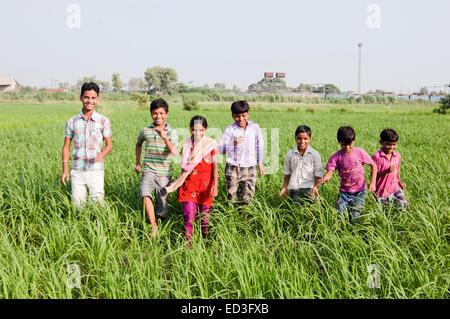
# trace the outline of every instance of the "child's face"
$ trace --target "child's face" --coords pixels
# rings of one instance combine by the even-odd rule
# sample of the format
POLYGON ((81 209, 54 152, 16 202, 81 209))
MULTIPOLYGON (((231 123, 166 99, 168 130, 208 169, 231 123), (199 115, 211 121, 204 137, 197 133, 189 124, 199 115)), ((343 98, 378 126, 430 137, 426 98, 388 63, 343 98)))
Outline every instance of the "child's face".
POLYGON ((94 110, 98 100, 98 95, 96 91, 94 90, 87 90, 83 92, 83 93, 80 97, 80 101, 82 102, 83 106, 84 109, 88 111, 94 110))
POLYGON ((355 141, 352 141, 349 145, 345 145, 343 142, 339 142, 339 143, 341 147, 341 151, 342 149, 343 153, 350 153, 352 151, 355 141))
POLYGON ((191 127, 191 133, 194 138, 194 141, 198 141, 202 139, 204 137, 206 130, 206 128, 201 125, 203 124, 199 123, 195 123, 193 127, 191 127))
POLYGON ((151 115, 156 125, 159 126, 164 124, 168 114, 163 107, 160 108, 152 110, 151 115))
POLYGON ((249 116, 249 112, 244 112, 246 113, 236 114, 232 114, 232 116, 235 122, 239 127, 244 128, 246 127, 249 116))
POLYGON ((295 138, 299 150, 304 151, 306 150, 311 140, 311 137, 305 132, 300 132, 295 138))
POLYGON ((382 141, 381 139, 380 144, 382 145, 383 151, 387 154, 392 154, 392 152, 396 149, 397 143, 398 142, 382 141))

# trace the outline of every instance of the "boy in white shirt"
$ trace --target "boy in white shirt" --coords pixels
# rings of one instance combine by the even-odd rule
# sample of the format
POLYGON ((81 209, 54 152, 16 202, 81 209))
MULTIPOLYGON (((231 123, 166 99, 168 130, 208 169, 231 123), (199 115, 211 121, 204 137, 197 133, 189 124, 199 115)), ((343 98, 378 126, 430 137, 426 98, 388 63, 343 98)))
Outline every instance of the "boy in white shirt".
POLYGON ((289 190, 290 198, 293 200, 304 199, 308 198, 317 200, 319 197, 318 186, 323 175, 323 168, 320 155, 316 150, 309 146, 311 139, 311 130, 308 126, 302 125, 297 128, 295 132, 295 139, 297 143, 297 147, 287 152, 284 164, 284 183, 279 195, 282 196, 286 196, 289 190))

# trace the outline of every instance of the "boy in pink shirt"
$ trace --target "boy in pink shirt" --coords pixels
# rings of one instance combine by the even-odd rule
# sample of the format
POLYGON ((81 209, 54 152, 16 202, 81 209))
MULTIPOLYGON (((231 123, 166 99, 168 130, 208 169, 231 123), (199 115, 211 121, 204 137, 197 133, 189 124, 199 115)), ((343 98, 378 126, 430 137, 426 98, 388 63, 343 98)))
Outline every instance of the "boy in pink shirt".
POLYGON ((366 192, 366 184, 364 174, 364 164, 371 166, 371 180, 369 186, 369 191, 374 192, 377 173, 377 166, 367 153, 361 148, 353 147, 355 142, 355 133, 352 127, 347 126, 338 128, 337 139, 341 147, 341 150, 332 155, 324 168, 328 171, 321 180, 321 184, 325 184, 332 176, 335 170, 338 170, 341 182, 336 208, 340 213, 344 213, 350 210, 349 218, 351 223, 357 222, 364 207, 366 192))
POLYGON ((382 131, 380 135, 380 143, 383 147, 372 156, 372 160, 376 163, 378 170, 376 182, 376 190, 374 194, 378 202, 382 204, 388 205, 393 202, 394 203, 403 209, 407 209, 408 205, 406 198, 402 190, 406 188, 406 184, 401 181, 400 174, 400 167, 401 157, 399 153, 394 151, 397 145, 397 142, 399 137, 395 130, 389 128, 382 131))

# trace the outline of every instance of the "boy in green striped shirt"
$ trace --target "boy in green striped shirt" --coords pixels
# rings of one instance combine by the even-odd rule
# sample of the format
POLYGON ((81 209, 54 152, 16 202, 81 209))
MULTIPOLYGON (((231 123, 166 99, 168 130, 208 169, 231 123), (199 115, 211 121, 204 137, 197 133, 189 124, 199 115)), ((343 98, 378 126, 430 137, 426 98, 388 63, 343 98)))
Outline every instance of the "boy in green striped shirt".
POLYGON ((164 100, 160 98, 153 101, 150 106, 150 111, 154 122, 140 130, 136 145, 136 163, 135 172, 139 174, 142 170, 143 173, 141 182, 140 193, 144 203, 146 213, 152 226, 153 230, 150 236, 155 237, 157 231, 157 227, 155 215, 155 208, 153 204, 152 193, 155 189, 156 211, 156 216, 162 220, 166 218, 168 214, 167 192, 160 192, 164 187, 168 185, 171 179, 171 166, 173 156, 177 154, 177 135, 176 130, 172 129, 165 121, 168 115, 168 103, 164 100), (141 166, 141 161, 142 145, 145 140, 144 151, 143 170, 141 166))

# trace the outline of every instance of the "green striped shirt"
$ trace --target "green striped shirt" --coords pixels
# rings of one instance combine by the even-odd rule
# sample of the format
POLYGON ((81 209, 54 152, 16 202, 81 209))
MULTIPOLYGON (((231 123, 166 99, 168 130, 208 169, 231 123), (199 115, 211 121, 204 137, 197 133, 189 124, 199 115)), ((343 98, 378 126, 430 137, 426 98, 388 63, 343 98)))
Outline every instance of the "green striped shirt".
MULTIPOLYGON (((155 130, 155 122, 140 130, 137 141, 142 144, 145 140, 144 152, 143 169, 153 172, 155 175, 163 177, 171 177, 171 169, 173 156, 170 152, 169 149, 164 141, 155 130)), ((168 123, 165 123, 165 127, 166 135, 174 146, 178 146, 178 139, 176 130, 172 129, 168 123)))

